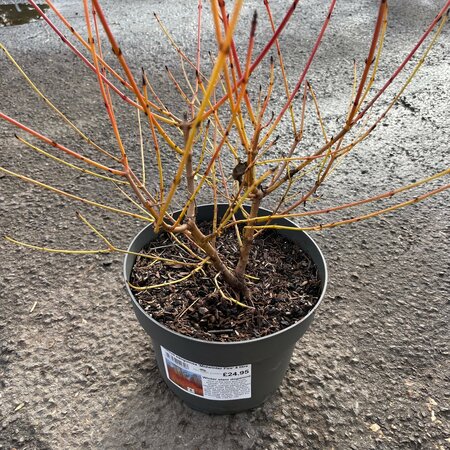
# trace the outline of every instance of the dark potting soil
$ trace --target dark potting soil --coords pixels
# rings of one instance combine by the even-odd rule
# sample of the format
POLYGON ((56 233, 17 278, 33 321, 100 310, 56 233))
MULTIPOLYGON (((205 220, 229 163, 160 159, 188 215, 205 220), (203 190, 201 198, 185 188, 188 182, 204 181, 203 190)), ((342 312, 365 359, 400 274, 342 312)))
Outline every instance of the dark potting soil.
MULTIPOLYGON (((219 291, 214 281, 215 271, 209 264, 182 282, 145 290, 133 290, 135 297, 146 312, 163 325, 182 334, 200 339, 212 341, 236 341, 252 339, 268 335, 283 329, 301 320, 313 307, 317 302, 321 293, 319 276, 315 265, 305 253, 293 244, 272 231, 266 231, 255 240, 246 274, 252 276, 246 280, 252 293, 251 301, 246 301, 253 309, 241 307, 224 298, 219 291)), ((169 264, 138 256, 131 275, 131 284, 138 287, 158 285, 183 278, 189 275, 193 267, 177 264, 169 264)), ((196 262, 188 252, 173 241, 168 234, 160 234, 143 253, 184 262, 196 262)), ((217 250, 222 256, 228 267, 235 267, 239 253, 239 247, 234 230, 228 229, 217 242, 217 250)), ((217 281, 222 292, 229 297, 236 298, 235 294, 225 286, 220 276, 217 281)), ((207 228, 207 224, 200 224, 203 229, 207 228)))

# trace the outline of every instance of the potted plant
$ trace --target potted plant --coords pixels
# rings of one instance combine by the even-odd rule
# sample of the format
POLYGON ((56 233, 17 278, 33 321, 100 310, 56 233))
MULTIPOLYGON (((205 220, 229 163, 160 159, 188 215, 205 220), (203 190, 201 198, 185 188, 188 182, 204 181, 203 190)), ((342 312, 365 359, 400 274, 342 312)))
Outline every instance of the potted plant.
MULTIPOLYGON (((132 211, 106 206, 2 167, 1 171, 75 200, 148 222, 127 250, 119 249, 81 213, 78 218, 106 245, 99 253, 121 252, 125 254, 125 279, 137 317, 147 332, 151 335, 159 368, 169 387, 191 407, 215 413, 233 412, 258 406, 278 387, 287 367, 295 344, 309 326, 326 290, 327 272, 323 255, 305 231, 323 230, 373 217, 421 201, 450 187, 448 183, 386 206, 375 206, 370 212, 327 220, 328 216, 393 197, 450 174, 450 168, 409 184, 351 202, 321 208, 316 206, 331 175, 343 160, 376 129, 401 96, 431 50, 445 24, 450 1, 446 1, 411 51, 389 75, 378 75, 387 25, 387 1, 381 0, 367 43, 367 54, 363 65, 355 62, 354 79, 349 81, 351 94, 348 109, 332 137, 328 132, 310 76, 331 20, 337 0, 332 0, 302 68, 296 68, 294 82, 288 72, 282 45, 285 28, 294 20, 298 0, 291 3, 280 17, 275 18, 269 1, 249 23, 240 23, 243 0, 234 2, 230 8, 222 1, 211 1, 207 11, 201 0, 198 4, 197 39, 192 57, 177 45, 163 24, 155 17, 178 54, 181 69, 178 77, 168 66, 163 70, 181 99, 175 108, 170 108, 145 69, 137 76, 127 63, 125 50, 120 47, 98 0, 84 1, 85 31, 76 30, 51 1, 46 2, 54 15, 46 15, 33 0, 28 1, 42 16, 44 20, 95 75, 117 145, 117 154, 102 148, 75 126, 31 81, 17 64, 18 69, 38 95, 79 135, 87 151, 76 151, 1 112, 0 117, 34 138, 33 142, 18 136, 25 145, 70 167, 109 182, 113 181, 136 210, 132 211), (137 113, 140 135, 137 152, 126 147, 116 108, 119 101, 137 113), (216 45, 209 54, 202 46, 202 30, 215 33, 216 45), (272 31, 267 42, 258 42, 258 20, 272 31), (307 118, 316 124, 315 144, 306 141, 307 118), (392 99, 385 98, 389 86, 402 79, 392 99), (298 224, 306 217, 317 218, 316 223, 298 224), (53 153, 35 143, 43 142, 53 153), (150 143, 150 156, 144 149, 150 143)), ((16 65, 14 58, 2 45, 3 53, 16 65)), ((7 236, 9 241, 38 248, 7 236)))

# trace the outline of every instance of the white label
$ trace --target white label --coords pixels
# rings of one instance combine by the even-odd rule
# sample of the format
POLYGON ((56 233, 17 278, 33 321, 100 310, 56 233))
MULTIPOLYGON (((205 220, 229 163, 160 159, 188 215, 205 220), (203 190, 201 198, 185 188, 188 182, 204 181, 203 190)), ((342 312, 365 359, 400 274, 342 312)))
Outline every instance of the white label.
POLYGON ((180 388, 189 393, 197 396, 212 400, 235 400, 249 398, 251 397, 251 364, 229 367, 222 367, 202 365, 185 359, 161 347, 162 354, 166 372, 168 379, 180 388))

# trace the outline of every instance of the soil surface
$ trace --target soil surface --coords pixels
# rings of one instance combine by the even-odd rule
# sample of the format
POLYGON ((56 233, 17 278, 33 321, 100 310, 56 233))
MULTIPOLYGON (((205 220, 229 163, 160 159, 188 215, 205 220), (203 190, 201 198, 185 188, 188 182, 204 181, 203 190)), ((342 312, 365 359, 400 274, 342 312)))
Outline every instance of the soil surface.
MULTIPOLYGON (((262 337, 289 327, 304 318, 318 302, 321 292, 321 283, 316 267, 310 258, 296 245, 273 232, 269 231, 255 238, 246 272, 254 279, 247 278, 246 282, 252 298, 242 299, 224 284, 221 276, 214 281, 216 273, 210 265, 205 265, 202 272, 198 271, 181 283, 171 284, 158 289, 145 289, 146 287, 160 285, 189 276, 193 268, 179 263, 170 265, 141 256, 137 257, 130 279, 131 285, 139 289, 132 289, 135 297, 144 310, 160 323, 182 334, 200 339, 212 341, 240 341, 262 337), (232 302, 230 298, 243 303, 247 308, 232 302)), ((166 234, 161 234, 141 253, 187 264, 194 262, 188 253, 166 234)), ((223 232, 216 244, 216 249, 227 267, 236 267, 239 248, 234 228, 229 228, 223 232)), ((213 232, 211 223, 200 223, 199 227, 206 236, 213 232)), ((182 244, 189 247, 190 243, 186 238, 182 244)))
MULTIPOLYGON (((168 390, 157 372, 151 341, 137 323, 123 285, 121 255, 79 256, 35 252, 1 241, 0 314, 0 449, 296 449, 375 450, 409 449, 442 450, 449 448, 449 273, 449 193, 445 193, 422 203, 376 219, 313 235, 329 263, 330 283, 326 299, 318 310, 312 327, 297 345, 287 374, 277 393, 257 410, 229 416, 211 416, 190 410, 168 390)), ((383 192, 449 167, 450 35, 448 27, 426 63, 390 115, 330 179, 322 199, 325 204, 356 200, 365 192, 383 192)), ((75 216, 79 210, 117 246, 124 249, 143 224, 132 220, 123 220, 72 202, 0 173, 0 233, 41 246, 94 249, 103 245, 75 216)), ((114 144, 93 77, 42 23, 37 22, 0 29, 0 39, 39 87, 87 133, 109 148, 114 144)), ((165 78, 164 65, 178 67, 177 58, 154 23, 155 10, 185 48, 195 37, 195 13, 179 1, 107 1, 103 2, 124 52, 138 74, 141 66, 151 68, 155 84, 176 97, 165 78)), ((351 93, 354 58, 362 65, 369 45, 363 39, 372 30, 376 1, 340 1, 311 78, 328 124, 340 124, 351 93)), ((0 125, 0 165, 50 182, 71 192, 117 206, 130 207, 125 201, 117 201, 115 188, 53 163, 27 148, 14 137, 15 129, 2 121, 0 125)), ((421 0, 390 1, 390 20, 379 77, 387 79, 444 2, 421 0)), ((23 82, 15 68, 2 56, 0 63, 1 110, 69 145, 73 136, 23 82)), ((291 73, 302 66, 318 32, 320 20, 326 13, 328 1, 300 2, 297 19, 284 36, 289 49, 283 56, 291 73)), ((54 1, 77 28, 83 22, 79 1, 54 1)), ((244 18, 250 23, 257 0, 245 2, 244 18)), ((138 148, 135 133, 125 134, 125 146, 138 148)), ((272 0, 274 14, 278 18, 286 3, 272 0)))

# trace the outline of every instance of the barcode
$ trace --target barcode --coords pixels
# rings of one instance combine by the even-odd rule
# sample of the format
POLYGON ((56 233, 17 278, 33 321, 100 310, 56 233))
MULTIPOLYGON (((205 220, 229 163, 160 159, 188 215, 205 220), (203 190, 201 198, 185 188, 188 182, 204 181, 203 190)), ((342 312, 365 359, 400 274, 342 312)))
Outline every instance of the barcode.
POLYGON ((170 359, 176 364, 179 366, 184 368, 189 369, 189 364, 188 364, 177 358, 172 354, 168 353, 169 359, 170 359))

